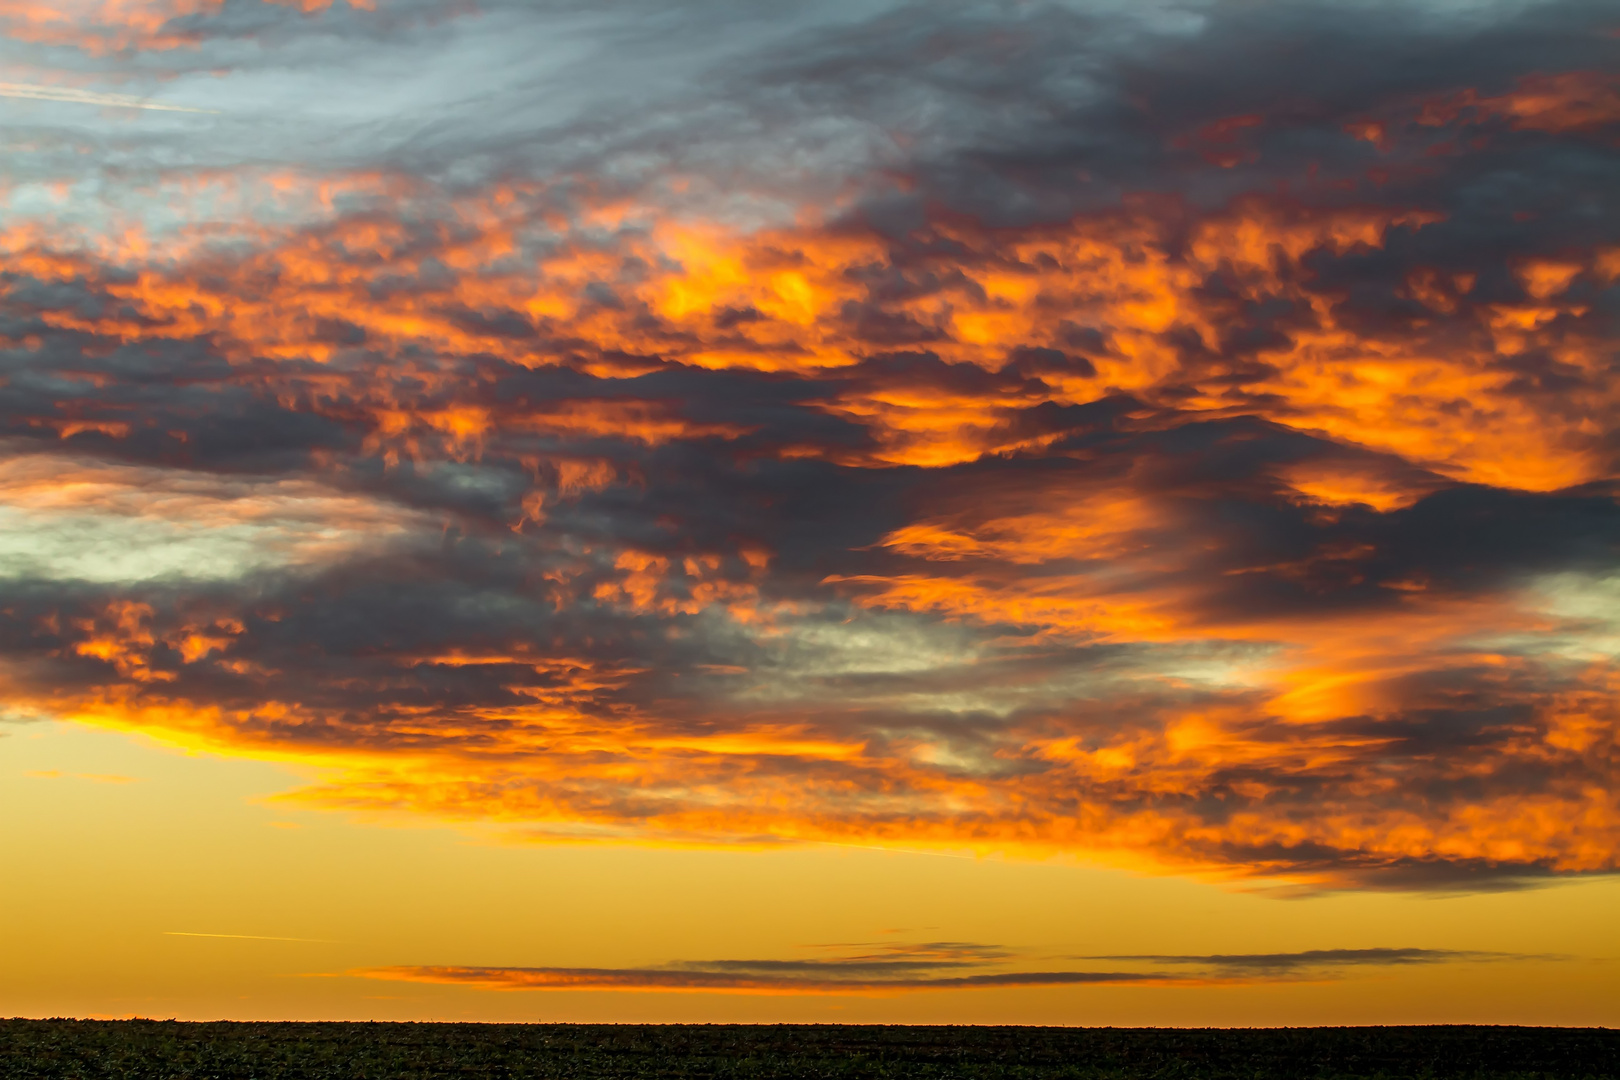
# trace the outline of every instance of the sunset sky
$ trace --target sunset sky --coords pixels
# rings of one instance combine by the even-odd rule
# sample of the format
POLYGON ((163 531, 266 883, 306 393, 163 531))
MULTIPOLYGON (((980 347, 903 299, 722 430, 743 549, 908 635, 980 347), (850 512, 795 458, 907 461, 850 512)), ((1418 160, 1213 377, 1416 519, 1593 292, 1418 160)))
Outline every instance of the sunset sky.
POLYGON ((679 0, 0 0, 0 1014, 212 1018, 995 1022, 1090 1024, 1620 1023, 1620 11, 1608 0, 679 0))

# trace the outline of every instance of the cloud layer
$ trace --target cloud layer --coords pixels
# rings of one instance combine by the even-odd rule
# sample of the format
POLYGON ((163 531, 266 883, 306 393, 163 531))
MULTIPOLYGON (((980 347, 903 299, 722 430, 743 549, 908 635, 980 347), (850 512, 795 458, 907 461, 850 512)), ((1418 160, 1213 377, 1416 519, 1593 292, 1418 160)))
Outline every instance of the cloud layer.
POLYGON ((203 2, 0 6, 5 56, 30 58, 16 86, 44 88, 7 120, 0 261, 0 675, 13 711, 143 730, 187 744, 302 763, 320 776, 293 800, 499 823, 536 838, 771 844, 829 841, 1071 853, 1132 865, 1332 887, 1497 888, 1620 867, 1620 537, 1616 282, 1620 275, 1620 39, 1602 5, 829 5, 792 17, 718 1, 671 16, 643 5, 203 2))
POLYGON ((475 966, 401 966, 350 971, 347 975, 371 979, 456 985, 491 990, 625 990, 667 992, 834 994, 891 994, 930 990, 958 990, 1077 985, 1155 985, 1182 986, 1328 978, 1353 968, 1501 961, 1527 958, 1504 954, 1406 948, 1335 949, 1273 954, 1190 956, 1105 956, 1080 959, 1135 963, 1139 970, 1006 970, 1014 954, 994 947, 947 942, 887 945, 871 952, 853 952, 809 960, 687 961, 646 968, 489 967, 475 966), (1173 975, 1151 967, 1174 966, 1183 969, 1173 975))

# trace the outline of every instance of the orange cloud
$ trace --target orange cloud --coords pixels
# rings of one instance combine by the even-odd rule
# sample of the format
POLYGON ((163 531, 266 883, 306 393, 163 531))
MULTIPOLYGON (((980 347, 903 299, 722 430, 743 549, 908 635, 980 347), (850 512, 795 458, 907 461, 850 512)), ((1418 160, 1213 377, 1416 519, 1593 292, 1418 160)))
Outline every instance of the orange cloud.
MULTIPOLYGON (((1422 229, 1439 219, 1431 212, 1370 208, 1317 212, 1249 200, 1197 223, 1178 255, 1150 208, 1005 237, 942 224, 938 231, 955 245, 953 283, 895 302, 873 302, 855 272, 898 258, 869 237, 800 230, 744 236, 663 227, 624 234, 621 253, 568 247, 514 272, 509 222, 456 236, 413 237, 367 218, 290 237, 230 266, 200 254, 194 264, 100 283, 128 317, 46 313, 49 325, 137 342, 212 336, 242 368, 242 379, 371 429, 372 444, 396 453, 477 456, 491 431, 529 428, 570 437, 601 435, 646 441, 745 434, 744 424, 686 421, 658 402, 594 400, 528 410, 507 403, 441 400, 451 387, 442 368, 413 358, 423 352, 498 359, 519 366, 577 363, 602 374, 632 375, 661 364, 780 371, 828 379, 888 347, 865 339, 864 319, 900 320, 944 363, 984 371, 978 384, 951 385, 919 370, 865 375, 822 407, 872 433, 870 451, 784 446, 791 456, 831 455, 848 464, 940 466, 1048 445, 1058 435, 1027 423, 1040 407, 1084 405, 1114 393, 1219 415, 1240 409, 1293 428, 1392 454, 1455 478, 1529 490, 1552 490, 1607 475, 1600 421, 1618 406, 1612 386, 1592 385, 1554 402, 1518 395, 1509 360, 1536 348, 1594 381, 1602 368, 1602 337, 1582 323, 1585 307, 1560 295, 1577 273, 1601 273, 1602 252, 1519 265, 1527 302, 1483 305, 1458 329, 1350 327, 1334 294, 1313 285, 1309 257, 1378 249, 1392 229, 1422 229), (1188 359, 1187 342, 1215 356, 1239 320, 1231 300, 1209 300, 1207 284, 1224 279, 1244 302, 1288 303, 1300 319, 1285 344, 1262 348, 1244 362, 1188 359), (382 279, 405 279, 429 252, 458 269, 446 282, 380 289, 382 279), (615 258, 668 268, 637 285, 611 286, 615 258), (347 347, 390 358, 363 374, 337 362, 347 347), (262 367, 267 360, 320 364, 285 383, 262 367), (590 286, 618 288, 617 307, 589 300, 590 286), (1075 360, 1074 334, 1090 341, 1075 360)), ((7 246, 40 273, 95 275, 94 267, 19 235, 7 246)), ((123 417, 44 419, 67 435, 88 431, 128 434, 123 417)), ((1464 319, 1458 295, 1414 284, 1464 319)))
MULTIPOLYGON (((239 179, 248 202, 273 189, 310 214, 298 226, 245 221, 155 241, 136 228, 89 238, 32 224, 0 233, 20 366, 0 469, 0 568, 20 587, 0 683, 17 707, 300 764, 316 779, 287 798, 315 805, 501 823, 517 838, 665 843, 864 843, 1072 854, 1151 869, 1313 884, 1498 882, 1620 868, 1620 723, 1610 585, 1619 390, 1603 290, 1620 274, 1613 237, 1501 242, 1460 227, 1427 188, 1300 188, 1214 199, 1132 196, 1081 214, 997 224, 928 204, 903 235, 807 208, 795 223, 750 230, 592 188, 513 183, 452 195, 418 179, 371 173, 315 181, 289 173, 239 179)), ((1416 133, 1486 139, 1586 138, 1614 123, 1612 79, 1577 73, 1523 78, 1508 94, 1434 94, 1330 129, 1376 145, 1394 169, 1416 133)), ((669 973, 451 968, 407 976, 507 986, 676 986, 669 973)), ((1191 121, 1185 147, 1240 180, 1269 129, 1258 113, 1191 121)), ((109 4, 84 11, 160 43, 169 7, 109 4)), ((0 14, 54 34, 54 16, 0 3, 0 14)), ((719 972, 708 988, 760 988, 758 977, 719 972)))

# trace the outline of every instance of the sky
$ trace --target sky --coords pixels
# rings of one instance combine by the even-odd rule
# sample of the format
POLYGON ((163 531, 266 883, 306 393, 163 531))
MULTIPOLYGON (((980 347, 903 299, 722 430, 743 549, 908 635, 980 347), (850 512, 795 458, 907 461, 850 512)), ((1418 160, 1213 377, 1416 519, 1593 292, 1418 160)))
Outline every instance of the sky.
POLYGON ((1620 1025, 1620 46, 1614 5, 1584 0, 822 0, 0 0, 0 815, 0 1014, 212 1018, 1259 1024, 1447 1022, 1620 1025))

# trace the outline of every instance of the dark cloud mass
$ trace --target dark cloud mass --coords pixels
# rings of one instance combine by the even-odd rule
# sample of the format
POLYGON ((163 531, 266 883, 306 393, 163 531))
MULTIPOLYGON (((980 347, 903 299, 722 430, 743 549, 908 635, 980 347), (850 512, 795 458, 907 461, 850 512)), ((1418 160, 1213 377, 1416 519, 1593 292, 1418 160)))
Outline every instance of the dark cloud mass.
MULTIPOLYGON (((1321 888, 1492 889, 1620 869, 1620 359, 1620 36, 1608 4, 1286 3, 677 5, 218 0, 0 0, 1 53, 17 70, 0 132, 0 669, 10 713, 131 729, 218 752, 300 758, 321 778, 288 800, 506 824, 520 837, 763 844, 850 841, 1052 854, 1321 888), (212 113, 40 99, 46 86, 212 113)), ((1146 972, 979 972, 940 955, 790 971, 741 962, 656 970, 423 968, 396 977, 518 985, 811 986, 836 977, 888 987, 1180 978, 1163 964, 1235 974, 1462 959, 1416 948, 1244 957, 1138 957, 1146 972)))

